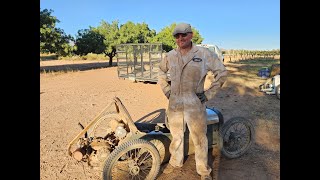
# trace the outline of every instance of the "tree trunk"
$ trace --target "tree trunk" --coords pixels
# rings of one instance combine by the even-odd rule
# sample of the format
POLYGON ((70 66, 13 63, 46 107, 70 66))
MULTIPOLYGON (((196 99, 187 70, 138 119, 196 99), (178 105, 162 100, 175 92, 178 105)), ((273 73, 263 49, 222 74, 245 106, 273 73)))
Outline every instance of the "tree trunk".
POLYGON ((109 57, 109 66, 112 67, 112 62, 113 56, 111 54, 109 57))
POLYGON ((113 64, 112 60, 115 55, 113 54, 115 53, 110 52, 112 53, 106 53, 105 51, 105 56, 108 56, 109 58, 109 66, 112 67, 112 62, 113 64))

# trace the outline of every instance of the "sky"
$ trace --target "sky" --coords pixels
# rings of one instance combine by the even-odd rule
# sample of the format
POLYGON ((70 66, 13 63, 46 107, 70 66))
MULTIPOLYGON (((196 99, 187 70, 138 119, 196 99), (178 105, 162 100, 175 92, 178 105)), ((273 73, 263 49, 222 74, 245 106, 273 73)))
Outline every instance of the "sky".
POLYGON ((191 24, 191 26, 198 30, 200 34, 204 39, 202 44, 215 44, 224 49, 266 50, 280 49, 280 0, 183 0, 117 0, 40 0, 40 10, 47 9, 52 9, 53 11, 51 15, 56 17, 60 22, 55 26, 62 29, 66 33, 75 37, 79 29, 89 29, 90 26, 95 27, 99 26, 102 20, 111 23, 117 19, 120 25, 131 21, 135 23, 147 23, 150 29, 154 29, 158 33, 164 28, 174 23, 179 23, 183 22, 191 24))

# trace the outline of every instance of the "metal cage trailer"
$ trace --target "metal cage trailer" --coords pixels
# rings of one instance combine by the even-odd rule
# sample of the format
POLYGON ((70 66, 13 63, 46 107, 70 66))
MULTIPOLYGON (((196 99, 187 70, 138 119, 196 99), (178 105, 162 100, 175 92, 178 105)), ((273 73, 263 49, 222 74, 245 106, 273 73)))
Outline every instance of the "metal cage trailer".
POLYGON ((162 54, 163 50, 162 47, 162 43, 129 43, 125 44, 120 44, 116 46, 117 62, 117 73, 119 78, 128 79, 136 82, 139 81, 144 81, 157 82, 159 66, 159 64, 162 58, 162 54))

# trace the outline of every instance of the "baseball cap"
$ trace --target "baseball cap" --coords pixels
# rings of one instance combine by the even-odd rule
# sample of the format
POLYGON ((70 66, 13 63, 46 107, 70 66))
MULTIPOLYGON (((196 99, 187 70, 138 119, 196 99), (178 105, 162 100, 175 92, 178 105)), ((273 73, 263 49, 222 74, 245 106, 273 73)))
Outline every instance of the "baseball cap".
POLYGON ((186 23, 179 23, 181 24, 177 24, 172 34, 174 36, 179 33, 187 33, 192 32, 191 25, 186 23))

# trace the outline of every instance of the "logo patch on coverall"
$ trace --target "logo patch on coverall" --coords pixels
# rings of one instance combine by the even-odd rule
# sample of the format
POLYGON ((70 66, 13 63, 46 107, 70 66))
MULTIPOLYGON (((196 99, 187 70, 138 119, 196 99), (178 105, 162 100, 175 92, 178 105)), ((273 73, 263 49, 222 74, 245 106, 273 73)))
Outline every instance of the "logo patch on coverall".
POLYGON ((200 58, 194 57, 192 60, 195 62, 201 62, 203 60, 200 58))

